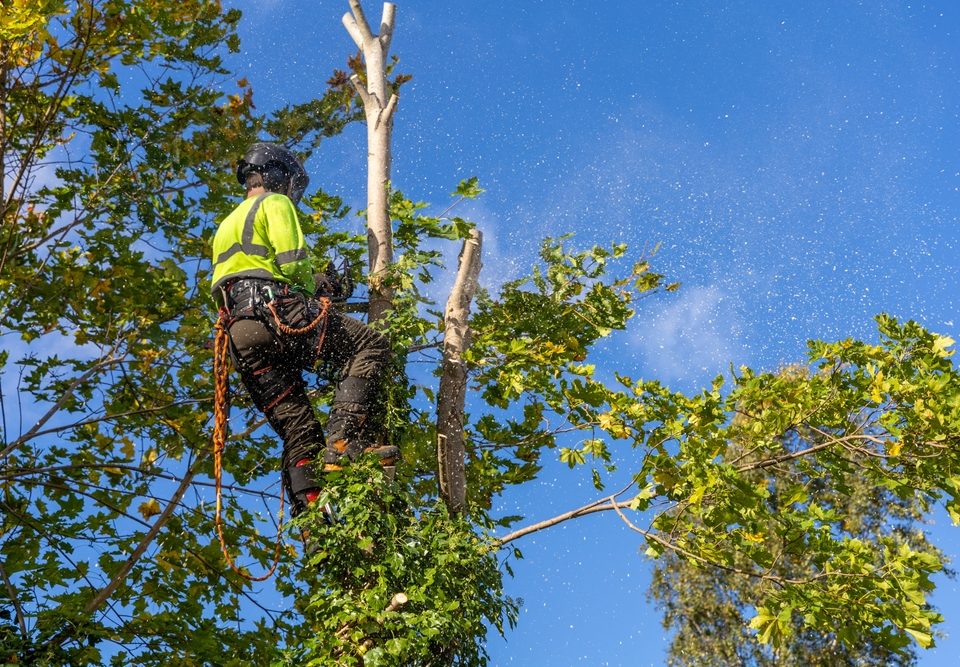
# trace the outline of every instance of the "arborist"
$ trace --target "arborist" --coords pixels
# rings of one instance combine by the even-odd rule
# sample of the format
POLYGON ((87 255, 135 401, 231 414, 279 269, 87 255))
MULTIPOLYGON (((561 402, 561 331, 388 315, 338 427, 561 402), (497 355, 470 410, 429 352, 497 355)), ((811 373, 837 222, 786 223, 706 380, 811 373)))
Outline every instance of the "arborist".
POLYGON ((246 191, 246 198, 220 223, 213 241, 212 295, 220 308, 222 325, 229 337, 229 352, 247 392, 283 442, 283 482, 295 516, 320 496, 323 472, 330 472, 368 452, 378 457, 383 465, 391 465, 399 453, 396 447, 382 444, 379 425, 382 421, 382 379, 391 354, 387 338, 359 321, 337 311, 331 304, 340 287, 328 274, 314 274, 295 207, 310 181, 300 161, 286 147, 271 143, 255 143, 237 164, 236 178, 246 191), (320 363, 339 372, 328 420, 326 438, 307 394, 302 371, 315 369, 320 363))

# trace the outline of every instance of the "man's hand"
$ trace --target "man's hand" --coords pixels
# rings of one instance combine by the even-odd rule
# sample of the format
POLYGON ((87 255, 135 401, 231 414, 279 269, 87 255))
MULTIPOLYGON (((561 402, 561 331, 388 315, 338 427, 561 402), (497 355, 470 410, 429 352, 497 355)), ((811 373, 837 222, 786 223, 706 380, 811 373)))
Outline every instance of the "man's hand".
POLYGON ((354 286, 348 260, 344 259, 340 270, 330 261, 323 272, 314 274, 315 288, 314 295, 318 297, 327 297, 333 301, 344 302, 353 294, 354 286))

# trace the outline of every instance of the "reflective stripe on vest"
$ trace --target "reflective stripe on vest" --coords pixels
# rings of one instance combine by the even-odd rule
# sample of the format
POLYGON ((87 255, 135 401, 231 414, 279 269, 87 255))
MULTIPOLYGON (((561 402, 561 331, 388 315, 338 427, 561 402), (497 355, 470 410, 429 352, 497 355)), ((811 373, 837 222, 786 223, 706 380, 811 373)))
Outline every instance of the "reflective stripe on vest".
MULTIPOLYGON (((253 243, 255 218, 262 200, 272 193, 267 192, 258 196, 247 215, 245 220, 241 238, 241 243, 235 243, 226 250, 219 254, 214 263, 214 265, 220 264, 239 252, 249 255, 264 257, 269 256, 269 247, 253 243)), ((289 253, 280 253, 284 255, 289 253)))
POLYGON ((308 254, 306 248, 302 248, 278 253, 275 258, 275 262, 277 265, 281 265, 308 258, 308 254))

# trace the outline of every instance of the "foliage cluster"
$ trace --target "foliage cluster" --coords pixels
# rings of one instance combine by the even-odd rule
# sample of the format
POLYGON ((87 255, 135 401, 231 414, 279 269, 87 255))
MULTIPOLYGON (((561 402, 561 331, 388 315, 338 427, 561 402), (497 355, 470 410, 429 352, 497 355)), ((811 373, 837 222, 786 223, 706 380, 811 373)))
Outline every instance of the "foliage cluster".
MULTIPOLYGON (((812 343, 809 372, 759 373, 744 368, 691 396, 598 369, 599 349, 639 313, 645 296, 675 289, 623 245, 576 249, 568 238, 547 240, 533 271, 478 297, 467 356, 471 395, 465 420, 470 514, 450 518, 436 500, 435 374, 444 321, 428 286, 442 270, 443 244, 465 239, 472 225, 392 193, 397 256, 389 278, 397 296, 387 326, 400 358, 388 422, 406 457, 394 483, 364 465, 331 479, 325 493, 339 508, 343 523, 322 526, 309 513, 300 523, 316 550, 302 569, 295 548, 287 548, 276 579, 259 587, 227 570, 213 529, 209 419, 212 389, 208 338, 214 315, 207 293, 209 242, 215 222, 238 200, 231 163, 255 137, 281 141, 306 156, 360 115, 340 73, 324 96, 261 116, 245 78, 225 93, 224 50, 236 49, 238 13, 212 1, 49 0, 0 4, 0 223, 0 317, 3 437, 0 446, 0 657, 38 664, 483 664, 486 628, 502 630, 516 619, 517 603, 505 594, 498 554, 522 536, 559 520, 495 536, 522 518, 496 515, 495 500, 505 489, 532 481, 549 455, 588 471, 602 499, 566 518, 593 512, 615 513, 641 536, 651 556, 682 560, 733 596, 726 628, 749 619, 761 656, 779 658, 821 640, 853 655, 859 645, 908 660, 914 645, 930 646, 939 617, 927 598, 943 559, 918 532, 916 520, 942 500, 956 517, 960 491, 960 378, 950 360, 952 340, 882 316, 879 342, 812 343), (604 488, 625 475, 631 486, 612 494, 604 488), (397 592, 408 602, 390 609, 397 592)), ((268 568, 278 527, 277 442, 241 392, 235 392, 224 513, 232 553, 250 569, 268 568)), ((358 260, 364 237, 341 200, 319 190, 306 198, 303 222, 319 267, 331 249, 358 260)), ((456 201, 481 193, 472 178, 456 188, 456 201)), ((675 619, 682 600, 656 591, 675 619)), ((313 393, 321 407, 329 395, 321 386, 313 393)))
POLYGON ((425 508, 409 495, 406 485, 388 480, 375 462, 356 465, 331 478, 321 502, 331 502, 342 519, 332 525, 313 513, 303 521, 314 549, 305 562, 309 593, 304 604, 304 619, 311 629, 301 645, 287 652, 288 664, 389 665, 470 665, 486 665, 485 644, 477 641, 491 625, 501 632, 516 621, 517 603, 504 596, 497 554, 488 537, 477 532, 475 526, 465 518, 449 516, 442 502, 425 508), (404 595, 402 603, 389 607, 397 592, 404 595))

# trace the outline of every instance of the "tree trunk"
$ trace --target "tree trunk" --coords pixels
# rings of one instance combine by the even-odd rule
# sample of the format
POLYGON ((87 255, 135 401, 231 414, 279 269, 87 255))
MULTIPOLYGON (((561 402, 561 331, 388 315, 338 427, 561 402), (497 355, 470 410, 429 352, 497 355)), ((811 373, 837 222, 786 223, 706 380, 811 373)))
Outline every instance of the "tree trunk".
POLYGON ((462 357, 470 343, 469 312, 481 267, 482 234, 474 228, 470 238, 465 240, 461 252, 457 277, 446 306, 442 372, 438 395, 437 433, 438 479, 441 495, 451 514, 463 513, 466 507, 465 450, 463 424, 467 376, 465 364, 462 357))
POLYGON ((9 55, 9 45, 5 43, 0 46, 0 208, 0 225, 5 224, 6 202, 5 184, 6 180, 6 166, 5 147, 7 142, 6 133, 6 116, 8 71, 7 62, 9 55))
POLYGON ((359 76, 353 74, 351 81, 362 101, 366 118, 368 150, 367 215, 369 266, 368 274, 370 294, 369 321, 374 323, 392 306, 393 289, 384 281, 393 259, 391 222, 389 212, 388 192, 390 180, 392 117, 397 103, 397 96, 391 93, 389 97, 386 75, 387 56, 394 27, 395 7, 392 3, 384 3, 379 35, 373 34, 358 0, 350 0, 351 11, 344 15, 342 21, 349 34, 360 49, 365 63, 367 84, 364 88, 359 76))

